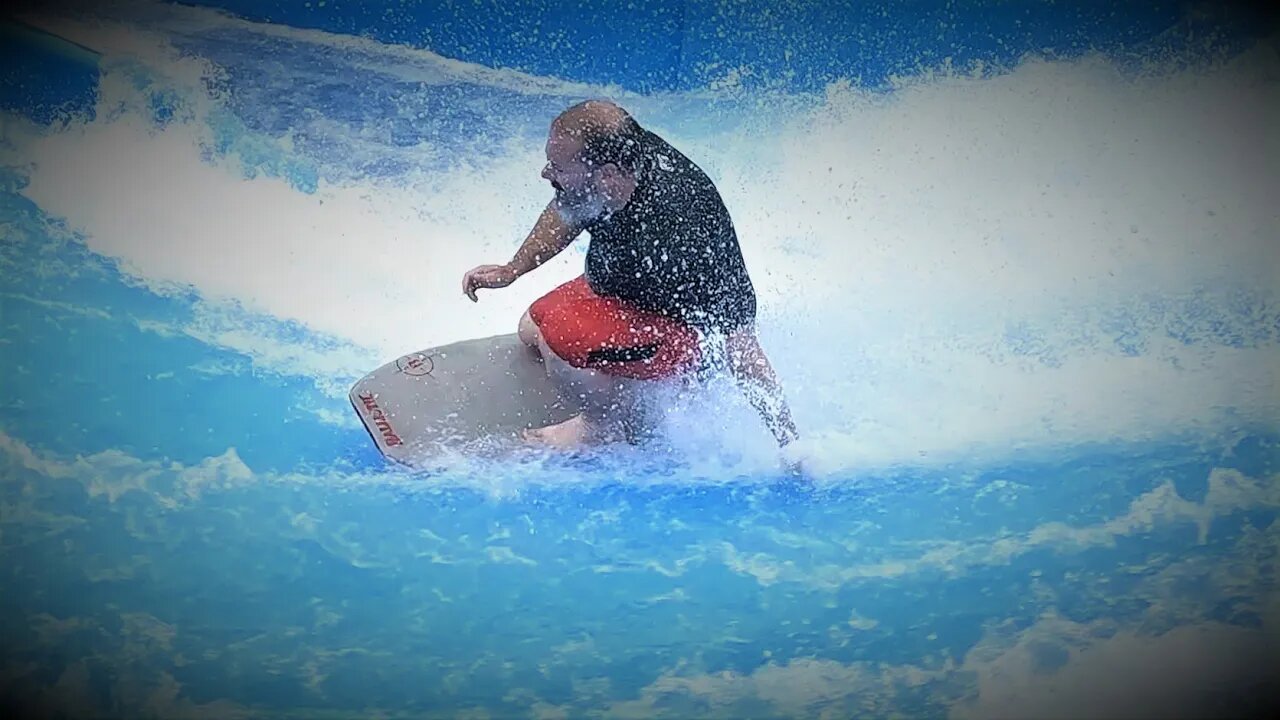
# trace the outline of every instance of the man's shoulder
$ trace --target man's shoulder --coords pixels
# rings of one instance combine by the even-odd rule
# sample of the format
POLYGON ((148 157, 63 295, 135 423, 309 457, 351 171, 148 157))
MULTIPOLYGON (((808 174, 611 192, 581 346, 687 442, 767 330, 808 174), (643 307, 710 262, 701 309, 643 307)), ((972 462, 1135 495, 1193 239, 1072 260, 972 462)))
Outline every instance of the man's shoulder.
POLYGON ((705 174, 697 164, 673 145, 655 132, 646 129, 641 131, 644 138, 643 153, 649 163, 650 169, 660 173, 678 174, 691 172, 705 178, 705 174))
POLYGON ((686 207, 693 205, 704 206, 709 203, 723 209, 723 202, 713 180, 698 164, 657 134, 646 130, 647 137, 644 152, 649 182, 655 192, 654 201, 686 207))

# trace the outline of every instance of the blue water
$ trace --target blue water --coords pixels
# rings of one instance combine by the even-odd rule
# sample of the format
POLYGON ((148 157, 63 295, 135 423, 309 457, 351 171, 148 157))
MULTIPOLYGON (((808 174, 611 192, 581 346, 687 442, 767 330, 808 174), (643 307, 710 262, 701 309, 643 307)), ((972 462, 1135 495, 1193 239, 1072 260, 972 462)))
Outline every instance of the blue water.
MULTIPOLYGON (((358 4, 203 2, 232 16, 177 4, 123 3, 23 18, 80 44, 6 25, 0 144, 0 624, 0 699, 21 714, 56 717, 616 717, 1027 717, 1125 714, 1266 716, 1280 697, 1280 572, 1279 302, 1275 275, 1277 147, 1266 129, 1279 113, 1273 21, 1240 8, 1082 4, 637 4, 358 4), (586 95, 612 95, 691 153, 724 188, 762 295, 761 332, 814 454, 808 478, 781 473, 758 421, 728 394, 653 446, 500 461, 462 458, 420 474, 387 464, 352 415, 344 390, 391 354, 511 329, 534 280, 473 305, 459 301, 456 280, 468 266, 509 256, 547 196, 536 177, 545 126, 560 108, 586 95), (892 234, 922 217, 971 245, 892 234), (1207 97, 1234 101, 1185 126, 1176 119, 1207 97), (988 256, 1022 270, 990 271, 988 256)), ((577 249, 542 277, 573 272, 577 249)))

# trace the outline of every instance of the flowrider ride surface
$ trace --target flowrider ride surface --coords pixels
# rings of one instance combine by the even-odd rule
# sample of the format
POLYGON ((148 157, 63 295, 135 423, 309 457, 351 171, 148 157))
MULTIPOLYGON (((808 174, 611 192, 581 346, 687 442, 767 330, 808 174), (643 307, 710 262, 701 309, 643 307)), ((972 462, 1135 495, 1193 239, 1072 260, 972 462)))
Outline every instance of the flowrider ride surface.
POLYGON ((382 454, 411 468, 427 464, 444 449, 462 450, 472 446, 500 447, 517 441, 521 430, 562 421, 572 416, 577 409, 565 403, 547 375, 541 361, 513 334, 457 342, 406 355, 371 372, 352 387, 350 401, 382 454))

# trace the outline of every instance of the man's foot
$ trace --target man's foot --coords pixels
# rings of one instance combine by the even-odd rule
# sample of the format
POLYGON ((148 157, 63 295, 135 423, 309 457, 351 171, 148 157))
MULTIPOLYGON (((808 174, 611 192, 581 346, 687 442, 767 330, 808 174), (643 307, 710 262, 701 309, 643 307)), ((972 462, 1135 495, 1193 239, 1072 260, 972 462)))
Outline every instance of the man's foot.
POLYGON ((591 423, 587 421, 584 415, 580 413, 572 418, 557 424, 540 428, 524 430, 522 434, 523 439, 527 442, 545 445, 563 450, 576 449, 585 446, 595 439, 595 433, 591 423))

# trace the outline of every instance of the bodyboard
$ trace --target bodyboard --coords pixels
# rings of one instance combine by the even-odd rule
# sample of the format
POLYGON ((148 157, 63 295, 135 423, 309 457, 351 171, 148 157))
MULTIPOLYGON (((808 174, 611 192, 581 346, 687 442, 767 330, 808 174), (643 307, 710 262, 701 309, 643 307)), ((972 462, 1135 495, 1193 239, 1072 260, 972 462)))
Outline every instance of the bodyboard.
POLYGON ((465 451, 509 447, 519 441, 520 430, 562 422, 577 412, 577 406, 566 403, 548 376, 539 357, 513 334, 458 342, 403 356, 369 373, 350 389, 351 404, 380 451, 388 458, 413 468, 423 467, 446 450, 465 451))

